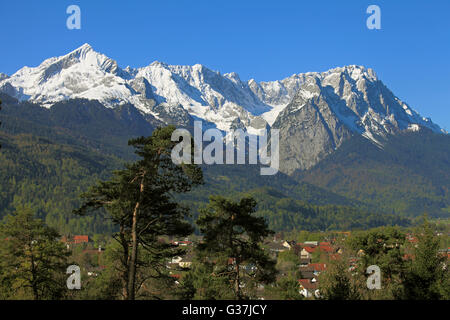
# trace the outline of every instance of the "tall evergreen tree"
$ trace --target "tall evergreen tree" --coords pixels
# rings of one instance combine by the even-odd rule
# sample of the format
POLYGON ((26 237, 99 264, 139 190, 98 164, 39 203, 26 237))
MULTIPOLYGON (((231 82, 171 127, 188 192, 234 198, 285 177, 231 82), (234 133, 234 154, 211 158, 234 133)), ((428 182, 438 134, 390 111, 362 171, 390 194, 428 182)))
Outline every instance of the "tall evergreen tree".
POLYGON ((196 252, 194 260, 189 271, 182 277, 180 289, 178 293, 181 299, 186 300, 230 300, 235 298, 233 291, 230 287, 229 277, 221 276, 217 272, 218 268, 216 267, 217 261, 210 261, 210 259, 199 252, 196 252))
POLYGON ((324 273, 320 275, 319 282, 319 290, 321 298, 328 300, 356 300, 360 298, 357 288, 352 275, 349 269, 347 259, 342 258, 337 260, 331 261, 327 264, 327 269, 324 273))
POLYGON ((219 196, 212 196, 208 207, 201 210, 197 223, 204 236, 203 242, 198 245, 198 251, 203 260, 213 264, 211 277, 225 278, 235 299, 244 299, 252 296, 255 288, 262 283, 272 283, 275 279, 276 272, 275 263, 262 248, 261 244, 264 238, 274 233, 268 227, 264 218, 253 216, 256 206, 256 201, 250 197, 243 198, 237 203, 219 196))
POLYGON ((121 275, 124 299, 134 300, 138 289, 142 284, 136 286, 136 276, 138 268, 153 268, 152 278, 162 276, 166 260, 179 254, 178 250, 169 244, 159 241, 162 236, 182 237, 192 233, 193 229, 185 220, 189 210, 181 206, 174 200, 174 194, 188 192, 194 186, 203 182, 202 172, 198 166, 185 164, 177 165, 172 162, 171 151, 177 142, 171 142, 171 135, 175 129, 174 125, 156 129, 150 137, 143 137, 135 139, 129 141, 129 145, 133 146, 140 160, 126 165, 125 169, 114 172, 112 178, 108 181, 101 181, 82 196, 86 201, 75 213, 83 215, 91 211, 100 212, 105 209, 108 217, 118 227, 119 231, 114 237, 121 244, 121 275), (139 260, 139 252, 143 248, 147 253, 139 260))
POLYGON ((405 298, 409 300, 435 300, 448 298, 448 287, 449 280, 448 269, 444 263, 447 257, 439 253, 439 239, 434 233, 426 218, 422 226, 418 233, 418 243, 414 250, 413 257, 404 281, 405 298))
POLYGON ((11 294, 10 298, 18 298, 39 300, 44 299, 57 299, 62 297, 65 289, 66 277, 67 257, 71 254, 59 240, 59 234, 53 229, 46 226, 40 219, 36 219, 30 209, 23 208, 11 215, 5 217, 0 227, 0 278, 1 282, 11 294))
POLYGON ((376 265, 380 268, 381 274, 381 290, 368 290, 363 282, 361 289, 361 294, 365 297, 373 299, 377 298, 384 299, 397 299, 401 297, 403 289, 403 283, 402 279, 406 271, 406 267, 404 257, 404 252, 405 234, 397 227, 381 227, 369 231, 365 231, 351 236, 346 242, 353 251, 360 256, 357 272, 359 277, 366 277, 367 268, 372 265, 376 265))

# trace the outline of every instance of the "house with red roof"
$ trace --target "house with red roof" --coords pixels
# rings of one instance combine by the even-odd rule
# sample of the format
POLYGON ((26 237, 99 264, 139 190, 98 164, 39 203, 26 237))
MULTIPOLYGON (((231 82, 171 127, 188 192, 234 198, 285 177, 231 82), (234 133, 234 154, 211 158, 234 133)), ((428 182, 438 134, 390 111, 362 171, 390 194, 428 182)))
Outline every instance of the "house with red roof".
POLYGON ((312 255, 312 254, 316 249, 316 247, 313 247, 305 246, 300 253, 300 257, 303 259, 311 259, 312 255))
POLYGON ((89 238, 88 235, 75 235, 73 238, 73 243, 76 244, 87 243, 89 242, 89 238))
POLYGON ((318 273, 322 272, 326 270, 326 264, 324 263, 311 263, 307 266, 310 268, 316 273, 318 273))
POLYGON ((309 279, 300 279, 298 280, 299 284, 299 293, 303 295, 304 297, 308 298, 313 296, 318 297, 319 297, 318 283, 313 281, 309 279))
POLYGON ((331 245, 327 244, 321 244, 319 245, 319 249, 321 252, 328 253, 332 253, 333 251, 333 247, 332 249, 331 245))

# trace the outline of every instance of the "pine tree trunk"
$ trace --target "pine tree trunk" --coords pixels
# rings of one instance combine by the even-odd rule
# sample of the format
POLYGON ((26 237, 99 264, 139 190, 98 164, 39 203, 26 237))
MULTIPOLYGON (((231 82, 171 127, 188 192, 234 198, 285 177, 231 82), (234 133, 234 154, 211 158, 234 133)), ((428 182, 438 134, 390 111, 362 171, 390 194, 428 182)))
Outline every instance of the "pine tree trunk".
POLYGON ((239 266, 236 262, 236 277, 234 281, 234 293, 236 296, 236 297, 238 300, 241 299, 241 295, 240 290, 241 288, 239 286, 239 266))
POLYGON ((145 173, 142 177, 140 187, 140 199, 136 204, 135 208, 133 212, 131 233, 132 239, 132 249, 129 267, 129 271, 128 294, 128 300, 135 300, 135 287, 136 269, 136 265, 138 252, 137 229, 137 225, 138 213, 141 201, 142 195, 144 191, 144 181, 145 173))
POLYGON ((32 286, 33 296, 34 300, 39 300, 39 294, 37 286, 36 271, 33 253, 32 252, 32 248, 30 248, 31 254, 31 264, 32 286))
POLYGON ((238 300, 242 299, 241 298, 240 287, 240 281, 239 268, 240 268, 239 264, 236 258, 235 263, 236 261, 236 269, 235 286, 235 294, 238 300))
POLYGON ((129 296, 128 291, 128 282, 129 276, 128 272, 130 259, 129 256, 129 245, 125 235, 124 227, 120 225, 120 241, 124 251, 123 252, 122 262, 123 270, 122 275, 121 273, 122 291, 123 299, 127 301, 129 296))

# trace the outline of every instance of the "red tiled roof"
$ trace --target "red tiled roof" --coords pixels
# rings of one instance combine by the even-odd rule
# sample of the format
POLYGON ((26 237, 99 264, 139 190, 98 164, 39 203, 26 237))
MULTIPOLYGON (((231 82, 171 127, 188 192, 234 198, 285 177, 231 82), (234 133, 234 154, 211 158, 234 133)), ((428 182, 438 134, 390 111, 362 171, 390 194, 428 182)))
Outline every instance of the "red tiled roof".
POLYGON ((418 238, 413 236, 414 237, 408 237, 408 241, 412 243, 417 243, 418 242, 418 238))
POLYGON ((310 267, 315 271, 321 272, 325 270, 326 270, 326 264, 324 263, 312 263, 308 264, 308 267, 310 267))
POLYGON ((320 248, 320 251, 325 252, 332 252, 333 250, 331 246, 327 245, 322 245, 318 248, 320 248))
POLYGON ((316 248, 314 247, 304 247, 305 250, 309 253, 313 253, 314 252, 316 248))
POLYGON ((306 289, 317 289, 317 283, 313 283, 308 279, 299 279, 298 281, 301 286, 306 289))
POLYGON ((89 242, 89 237, 86 235, 75 235, 73 238, 74 241, 72 242, 77 243, 85 243, 89 242))

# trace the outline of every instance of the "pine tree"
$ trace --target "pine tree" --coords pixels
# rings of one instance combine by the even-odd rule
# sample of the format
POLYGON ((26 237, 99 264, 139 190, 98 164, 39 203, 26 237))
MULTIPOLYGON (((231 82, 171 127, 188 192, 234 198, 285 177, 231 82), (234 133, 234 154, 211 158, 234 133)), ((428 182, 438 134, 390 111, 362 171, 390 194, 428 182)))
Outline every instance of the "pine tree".
POLYGON ((357 271, 359 277, 367 277, 367 268, 372 265, 379 266, 381 273, 381 289, 373 290, 369 290, 363 281, 360 287, 360 292, 365 298, 376 299, 397 299, 401 297, 403 289, 402 279, 406 270, 405 260, 403 259, 404 253, 405 234, 397 227, 382 227, 351 236, 348 240, 348 244, 355 254, 359 253, 360 257, 357 271))
POLYGON ((298 279, 297 279, 291 275, 290 277, 289 275, 285 277, 280 277, 274 287, 270 287, 270 286, 265 289, 265 296, 267 296, 272 300, 303 300, 304 296, 300 292, 300 288, 298 279))
POLYGON ((256 201, 250 197, 243 198, 237 203, 219 196, 212 196, 208 207, 201 210, 197 223, 204 237, 203 242, 198 245, 198 251, 203 260, 213 263, 211 277, 225 278, 236 299, 242 299, 251 297, 255 288, 262 283, 268 284, 274 282, 276 273, 275 263, 261 247, 261 243, 267 236, 272 235, 273 231, 269 230, 264 218, 253 216, 256 206, 256 201))
POLYGON ((13 214, 5 217, 0 227, 0 276, 1 282, 11 294, 11 298, 21 297, 25 299, 32 299, 36 300, 61 298, 65 289, 66 277, 67 257, 71 254, 59 240, 59 236, 56 230, 48 227, 39 219, 34 218, 32 211, 26 208, 22 208, 13 214))
POLYGON ((321 298, 328 300, 355 300, 360 298, 357 288, 352 278, 352 276, 345 258, 336 260, 330 261, 325 272, 320 275, 319 282, 319 290, 321 298))
POLYGON ((439 253, 439 239, 435 235, 426 218, 418 234, 418 243, 414 250, 413 257, 410 267, 405 276, 404 284, 405 298, 411 300, 435 300, 445 298, 448 294, 448 288, 445 287, 448 285, 448 269, 446 269, 444 264, 446 257, 439 253))
POLYGON ((183 237, 192 233, 193 227, 184 220, 188 213, 188 209, 181 206, 174 200, 174 194, 188 192, 193 186, 203 183, 202 173, 199 167, 194 165, 175 165, 171 158, 171 152, 176 143, 171 141, 171 135, 175 129, 174 125, 156 129, 150 137, 143 137, 135 139, 129 141, 129 145, 133 146, 140 160, 126 165, 125 169, 114 172, 112 178, 108 181, 101 181, 82 196, 86 202, 74 213, 83 215, 93 211, 101 214, 102 209, 106 210, 108 219, 118 226, 119 232, 114 236, 121 246, 121 275, 124 299, 134 300, 136 293, 143 284, 142 280, 137 284, 137 269, 153 268, 153 272, 149 277, 162 277, 166 260, 180 253, 172 245, 159 241, 162 236, 183 237), (139 259, 139 253, 141 249, 147 251, 139 259))
POLYGON ((204 256, 199 252, 196 252, 194 260, 190 269, 182 279, 179 294, 180 298, 184 300, 229 300, 234 299, 234 295, 233 291, 230 287, 230 283, 227 277, 216 276, 215 269, 217 272, 216 263, 210 262, 208 257, 204 256))

